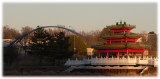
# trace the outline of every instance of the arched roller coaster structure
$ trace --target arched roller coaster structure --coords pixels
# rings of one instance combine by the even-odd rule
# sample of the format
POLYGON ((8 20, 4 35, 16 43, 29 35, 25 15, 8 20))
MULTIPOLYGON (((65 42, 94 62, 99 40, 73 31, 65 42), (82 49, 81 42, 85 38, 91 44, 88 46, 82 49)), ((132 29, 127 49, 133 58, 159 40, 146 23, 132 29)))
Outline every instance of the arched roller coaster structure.
POLYGON ((38 29, 45 28, 58 28, 66 30, 79 36, 83 36, 73 30, 60 26, 43 26, 41 27, 37 26, 38 28, 32 30, 21 36, 9 44, 8 47, 14 46, 13 45, 18 43, 19 42, 25 37, 31 33, 38 30, 38 29))

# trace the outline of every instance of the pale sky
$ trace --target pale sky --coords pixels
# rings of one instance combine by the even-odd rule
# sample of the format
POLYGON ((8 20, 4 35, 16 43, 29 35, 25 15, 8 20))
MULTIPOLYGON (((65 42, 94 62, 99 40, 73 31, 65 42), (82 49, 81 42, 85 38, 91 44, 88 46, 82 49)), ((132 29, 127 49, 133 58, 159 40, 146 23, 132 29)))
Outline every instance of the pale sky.
POLYGON ((38 25, 43 26, 52 25, 50 26, 61 25, 65 25, 66 27, 70 26, 77 31, 84 31, 88 32, 90 31, 101 30, 108 25, 113 25, 122 20, 122 22, 126 21, 128 23, 126 24, 136 25, 136 29, 132 30, 132 32, 139 33, 143 31, 146 31, 147 33, 151 31, 155 31, 157 34, 157 3, 3 3, 3 25, 7 25, 16 29, 20 31, 23 26, 30 26, 34 28, 36 28, 38 25))

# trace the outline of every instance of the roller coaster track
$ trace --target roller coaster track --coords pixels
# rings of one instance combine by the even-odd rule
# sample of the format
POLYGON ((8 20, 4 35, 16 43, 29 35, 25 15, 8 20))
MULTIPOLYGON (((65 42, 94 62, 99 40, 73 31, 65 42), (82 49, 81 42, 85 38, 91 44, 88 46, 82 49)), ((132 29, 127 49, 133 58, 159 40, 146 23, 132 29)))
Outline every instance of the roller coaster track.
POLYGON ((21 36, 9 44, 8 47, 14 46, 13 45, 18 43, 19 42, 25 37, 31 33, 38 30, 38 29, 45 28, 58 28, 66 30, 79 36, 83 36, 73 30, 63 27, 59 26, 43 26, 41 27, 37 26, 38 28, 32 30, 21 36))

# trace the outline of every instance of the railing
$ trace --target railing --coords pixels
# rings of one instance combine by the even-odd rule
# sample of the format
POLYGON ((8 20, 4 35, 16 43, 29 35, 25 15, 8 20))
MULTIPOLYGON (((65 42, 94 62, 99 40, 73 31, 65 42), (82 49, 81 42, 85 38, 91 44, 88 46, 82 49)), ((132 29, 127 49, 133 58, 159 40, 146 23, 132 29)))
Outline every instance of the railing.
POLYGON ((72 60, 68 59, 68 60, 65 64, 66 66, 79 65, 151 65, 155 67, 157 67, 158 63, 157 65, 158 61, 157 63, 158 60, 157 57, 154 58, 146 56, 143 58, 140 57, 136 58, 137 57, 133 58, 129 58, 131 57, 126 58, 122 57, 124 58, 112 58, 114 57, 110 58, 101 58, 103 57, 99 58, 95 57, 97 58, 91 58, 89 59, 90 58, 85 58, 81 60, 78 60, 77 58, 74 60, 72 60))

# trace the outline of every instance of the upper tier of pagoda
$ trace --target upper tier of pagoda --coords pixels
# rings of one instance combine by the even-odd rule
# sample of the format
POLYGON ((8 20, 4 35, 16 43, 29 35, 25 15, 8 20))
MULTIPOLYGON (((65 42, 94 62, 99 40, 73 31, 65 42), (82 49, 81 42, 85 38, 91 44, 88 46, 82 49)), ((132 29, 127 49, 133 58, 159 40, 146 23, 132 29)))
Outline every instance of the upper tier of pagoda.
POLYGON ((141 34, 129 33, 131 34, 126 33, 124 34, 114 34, 102 35, 101 37, 105 39, 113 39, 126 38, 126 37, 132 39, 134 39, 142 37, 142 35, 141 34))
POLYGON ((125 21, 123 25, 121 21, 120 24, 117 22, 116 25, 111 25, 106 27, 112 31, 112 34, 125 34, 127 32, 129 34, 131 33, 129 32, 133 29, 137 27, 134 25, 126 24, 126 23, 125 21))

